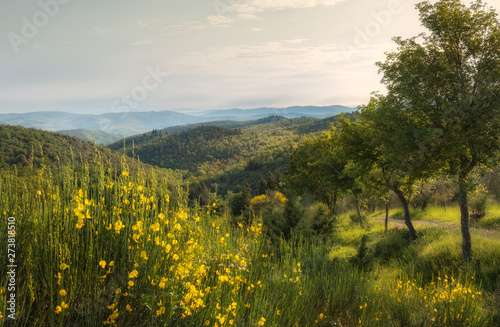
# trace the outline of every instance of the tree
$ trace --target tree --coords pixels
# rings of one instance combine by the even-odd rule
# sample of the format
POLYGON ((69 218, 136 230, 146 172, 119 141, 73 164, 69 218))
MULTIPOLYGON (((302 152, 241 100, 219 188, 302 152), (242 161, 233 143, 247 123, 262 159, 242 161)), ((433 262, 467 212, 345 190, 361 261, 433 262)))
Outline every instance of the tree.
MULTIPOLYGON (((358 129, 353 128, 359 125, 351 124, 348 119, 342 119, 341 128, 331 127, 330 131, 324 133, 319 137, 306 141, 293 153, 289 168, 289 179, 294 189, 305 190, 320 197, 328 203, 335 203, 337 198, 342 195, 350 195, 353 199, 360 225, 363 227, 363 219, 361 213, 361 209, 368 200, 374 197, 381 198, 385 192, 380 186, 381 178, 372 172, 372 165, 363 165, 359 160, 358 154, 360 150, 358 129)), ((365 148, 365 153, 370 152, 365 148)))
POLYGON ((231 208, 232 206, 232 211, 235 216, 240 215, 244 215, 250 206, 251 197, 251 193, 252 191, 248 181, 245 180, 245 183, 240 193, 236 194, 232 201, 231 208))
MULTIPOLYGON (((408 204, 411 196, 414 184, 420 180, 424 180, 437 171, 432 159, 433 153, 422 151, 422 145, 429 144, 436 136, 433 130, 419 127, 413 123, 413 118, 407 114, 404 106, 400 104, 391 97, 387 96, 374 95, 367 105, 360 107, 361 111, 358 119, 355 124, 343 119, 340 124, 341 134, 340 139, 341 147, 345 152, 344 156, 354 162, 360 176, 366 175, 379 176, 385 183, 397 196, 404 210, 405 223, 408 228, 410 235, 414 240, 418 237, 411 220, 408 204)), ((382 198, 386 195, 379 187, 379 197, 382 198)), ((369 185, 381 185, 373 182, 367 184, 365 181, 365 188, 369 185)), ((377 188, 372 186, 373 192, 377 192, 377 188)))
POLYGON ((405 40, 398 38, 394 39, 398 46, 398 51, 388 54, 385 62, 377 63, 383 75, 382 81, 387 87, 389 96, 402 106, 412 121, 412 125, 437 131, 438 137, 421 148, 421 154, 430 151, 435 154, 434 160, 440 162, 447 172, 455 176, 459 189, 459 202, 461 214, 462 248, 465 261, 472 261, 472 251, 469 227, 469 216, 467 196, 469 174, 477 166, 486 165, 498 154, 500 145, 500 34, 499 23, 495 11, 477 0, 467 7, 457 0, 442 0, 432 4, 428 1, 421 2, 416 5, 422 24, 431 32, 405 40))
POLYGON ((334 143, 331 139, 334 134, 330 133, 323 133, 321 136, 305 140, 298 148, 292 151, 288 166, 288 174, 287 176, 292 188, 302 193, 307 192, 316 196, 329 206, 330 210, 335 211, 337 201, 343 191, 342 186, 346 184, 342 172, 344 165, 336 156, 332 155, 334 148, 334 143))

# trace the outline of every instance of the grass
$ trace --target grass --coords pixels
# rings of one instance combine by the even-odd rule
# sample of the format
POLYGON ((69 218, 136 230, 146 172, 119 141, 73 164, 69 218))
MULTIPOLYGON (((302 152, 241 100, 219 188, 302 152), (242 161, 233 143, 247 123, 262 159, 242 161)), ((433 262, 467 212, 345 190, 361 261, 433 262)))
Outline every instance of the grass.
MULTIPOLYGON (((16 278, 16 320, 8 320, 7 298, 10 294, 5 280, 0 286, 0 326, 218 326, 470 326, 486 326, 499 321, 498 308, 491 304, 492 295, 500 289, 496 277, 500 271, 499 241, 478 236, 473 239, 476 261, 469 266, 461 261, 458 235, 435 229, 424 229, 418 241, 410 241, 404 231, 396 230, 385 233, 382 226, 367 221, 363 229, 346 215, 339 217, 336 230, 328 241, 296 238, 271 245, 258 218, 249 227, 231 226, 231 218, 216 210, 217 204, 197 209, 188 207, 186 193, 181 189, 167 190, 168 181, 157 178, 153 171, 133 171, 124 164, 118 170, 107 166, 96 157, 96 164, 76 168, 68 166, 52 171, 45 168, 34 172, 35 178, 21 180, 13 173, 0 176, 0 202, 2 213, 0 243, 7 244, 7 216, 16 217, 16 263, 18 267, 16 278)), ((7 258, 7 246, 1 246, 0 258, 7 258)), ((1 264, 0 275, 7 276, 6 264, 1 264)))
MULTIPOLYGON (((421 208, 411 209, 410 210, 412 221, 425 221, 438 222, 453 225, 459 228, 460 224, 460 210, 458 205, 449 205, 445 208, 441 206, 431 206, 424 210, 419 209, 421 208)), ((485 216, 477 221, 471 224, 471 228, 477 228, 493 230, 500 230, 500 204, 489 202, 485 216)), ((389 217, 395 219, 404 220, 404 215, 403 210, 398 208, 390 209, 389 213, 389 217)), ((381 217, 385 216, 385 211, 379 210, 368 215, 368 217, 381 217)))

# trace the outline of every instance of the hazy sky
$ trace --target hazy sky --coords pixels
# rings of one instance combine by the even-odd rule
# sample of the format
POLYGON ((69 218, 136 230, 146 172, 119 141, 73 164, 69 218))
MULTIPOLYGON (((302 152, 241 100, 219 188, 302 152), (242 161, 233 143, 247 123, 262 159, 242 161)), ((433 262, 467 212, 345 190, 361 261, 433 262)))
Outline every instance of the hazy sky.
MULTIPOLYGON (((264 106, 282 107, 296 105, 330 105, 337 104, 353 106, 366 103, 372 91, 384 91, 375 62, 385 58, 384 52, 394 49, 392 36, 410 37, 422 32, 415 5, 418 1, 402 0, 104 0, 0 0, 0 113, 48 110, 95 113, 131 110, 135 111, 189 108, 252 108, 264 106)), ((496 9, 500 8, 500 0, 486 2, 496 9)))

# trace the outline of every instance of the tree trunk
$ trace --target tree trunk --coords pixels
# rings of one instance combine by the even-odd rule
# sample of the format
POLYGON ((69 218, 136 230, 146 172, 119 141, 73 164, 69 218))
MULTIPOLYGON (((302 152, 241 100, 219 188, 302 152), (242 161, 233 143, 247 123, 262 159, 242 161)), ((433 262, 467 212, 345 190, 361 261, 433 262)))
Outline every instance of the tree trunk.
POLYGON ((471 239, 469 227, 469 214, 468 205, 467 190, 467 186, 464 175, 460 172, 458 181, 459 185, 459 204, 461 215, 461 221, 462 243, 462 249, 464 260, 469 263, 472 259, 472 254, 471 239))
POLYGON ((410 213, 408 205, 408 203, 401 190, 397 189, 392 190, 395 192, 399 199, 403 207, 405 220, 405 223, 409 230, 410 236, 414 241, 417 238, 417 234, 411 221, 410 213))
POLYGON ((389 231, 388 230, 388 225, 389 209, 389 205, 388 200, 385 204, 385 232, 389 231))
POLYGON ((409 230, 410 236, 414 241, 417 237, 417 234, 411 221, 408 203, 402 191, 394 186, 388 177, 385 171, 383 171, 383 173, 386 183, 391 190, 397 195, 403 207, 405 220, 405 223, 409 230))
POLYGON ((358 218, 360 223, 360 227, 363 228, 364 228, 363 223, 363 219, 361 215, 360 210, 359 203, 357 195, 353 193, 354 198, 355 202, 356 210, 358 218))

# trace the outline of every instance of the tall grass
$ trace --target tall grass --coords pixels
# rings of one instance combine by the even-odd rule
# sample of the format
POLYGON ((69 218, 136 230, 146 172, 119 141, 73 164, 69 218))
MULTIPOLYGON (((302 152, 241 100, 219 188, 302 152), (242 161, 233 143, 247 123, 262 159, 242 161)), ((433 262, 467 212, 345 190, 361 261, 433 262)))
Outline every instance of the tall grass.
MULTIPOLYGON (((6 217, 16 216, 17 311, 15 321, 6 318, 6 281, 0 287, 0 326, 277 326, 486 326, 493 317, 484 304, 484 296, 469 276, 441 276, 441 280, 424 281, 410 273, 394 276, 379 268, 370 271, 361 269, 347 260, 329 260, 327 243, 304 242, 298 237, 271 246, 258 219, 250 226, 231 226, 230 218, 218 213, 215 203, 199 209, 188 208, 185 192, 181 189, 167 190, 168 181, 158 178, 153 171, 133 170, 124 163, 117 169, 107 166, 97 157, 94 165, 68 166, 51 170, 44 168, 34 172, 36 178, 19 178, 13 173, 0 177, 0 202, 2 214, 0 240, 0 274, 6 277, 6 217)), ((359 230, 356 235, 344 238, 344 244, 359 242, 359 230)), ((371 242, 377 241, 375 231, 371 242)))

